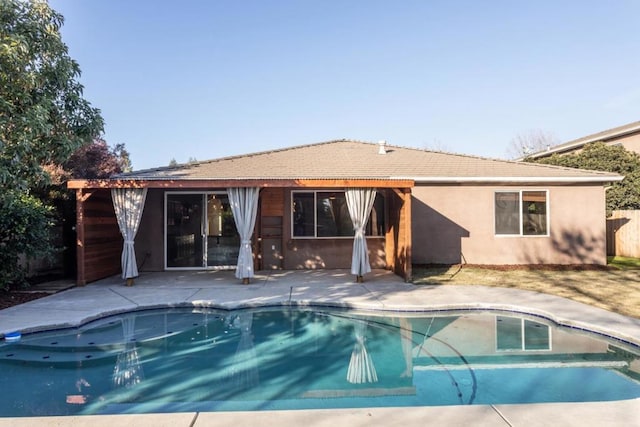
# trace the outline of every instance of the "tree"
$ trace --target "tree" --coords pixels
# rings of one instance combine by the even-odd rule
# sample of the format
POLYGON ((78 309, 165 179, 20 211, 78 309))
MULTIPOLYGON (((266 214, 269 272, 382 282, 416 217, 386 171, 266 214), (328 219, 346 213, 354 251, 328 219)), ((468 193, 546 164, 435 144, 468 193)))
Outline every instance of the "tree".
POLYGON ((60 31, 64 17, 51 9, 45 1, 33 0, 0 0, 0 216, 3 220, 0 236, 0 253, 4 254, 0 267, 0 287, 6 287, 13 281, 20 280, 19 256, 46 252, 51 248, 42 235, 48 228, 50 209, 33 195, 33 191, 47 184, 49 177, 43 165, 64 163, 74 151, 98 137, 102 133, 103 121, 98 110, 82 97, 83 87, 78 81, 80 70, 78 64, 69 57, 67 46, 62 42, 60 31), (11 221, 6 218, 21 214, 21 221, 11 221))
POLYGON ((538 129, 525 132, 518 135, 511 140, 507 149, 507 155, 512 159, 520 158, 538 152, 545 150, 549 147, 556 145, 560 142, 553 133, 546 131, 538 129))
POLYGON ((68 199, 70 194, 65 187, 66 181, 76 178, 81 179, 100 179, 107 178, 120 173, 131 171, 131 162, 124 144, 117 144, 111 149, 103 139, 98 138, 90 144, 84 145, 78 149, 62 164, 48 164, 43 166, 44 171, 48 174, 49 185, 37 192, 42 198, 47 200, 68 199))
POLYGON ((125 149, 124 144, 117 144, 112 150, 103 139, 97 139, 93 143, 79 147, 62 166, 68 172, 71 178, 94 179, 107 178, 119 173, 131 171, 131 164, 128 151, 125 149))
POLYGON ((630 209, 640 209, 640 157, 637 153, 626 150, 624 147, 607 145, 601 142, 596 142, 585 145, 582 151, 574 154, 564 155, 554 154, 548 157, 535 160, 524 160, 533 162, 568 167, 617 173, 624 176, 624 180, 614 183, 607 191, 607 211, 630 209))

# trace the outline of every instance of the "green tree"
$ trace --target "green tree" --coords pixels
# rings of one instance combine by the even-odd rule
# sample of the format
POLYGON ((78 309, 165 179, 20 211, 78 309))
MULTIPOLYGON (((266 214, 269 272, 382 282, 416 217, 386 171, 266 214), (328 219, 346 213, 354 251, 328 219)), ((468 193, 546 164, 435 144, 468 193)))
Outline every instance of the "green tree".
POLYGON ((575 154, 563 155, 555 154, 545 158, 534 160, 524 160, 533 162, 568 167, 617 173, 625 177, 622 181, 614 183, 607 191, 607 211, 630 209, 640 209, 640 157, 637 153, 626 150, 624 147, 607 145, 601 142, 596 142, 585 145, 583 150, 575 154))
POLYGON ((0 252, 3 256, 0 266, 0 288, 22 278, 18 260, 21 254, 28 256, 49 251, 50 247, 44 235, 48 230, 50 209, 33 195, 34 190, 47 184, 50 178, 43 165, 62 164, 80 147, 91 142, 102 133, 103 123, 100 112, 82 97, 83 87, 78 81, 80 70, 78 64, 69 57, 67 46, 62 42, 60 31, 64 17, 51 9, 45 1, 31 0, 0 0, 0 216, 3 220, 0 236, 0 252))

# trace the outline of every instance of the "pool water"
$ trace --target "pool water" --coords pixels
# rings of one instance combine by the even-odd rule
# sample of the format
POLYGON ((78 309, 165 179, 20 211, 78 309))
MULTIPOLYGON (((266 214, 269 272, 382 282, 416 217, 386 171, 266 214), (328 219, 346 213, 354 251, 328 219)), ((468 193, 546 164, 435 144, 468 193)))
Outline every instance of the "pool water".
POLYGON ((0 388, 5 391, 0 402, 0 416, 12 416, 291 409, 602 401, 640 398, 640 350, 633 345, 584 332, 559 327, 544 319, 499 312, 378 313, 325 309, 273 308, 235 311, 200 309, 173 309, 132 312, 97 320, 80 328, 25 335, 17 342, 0 344, 0 388))

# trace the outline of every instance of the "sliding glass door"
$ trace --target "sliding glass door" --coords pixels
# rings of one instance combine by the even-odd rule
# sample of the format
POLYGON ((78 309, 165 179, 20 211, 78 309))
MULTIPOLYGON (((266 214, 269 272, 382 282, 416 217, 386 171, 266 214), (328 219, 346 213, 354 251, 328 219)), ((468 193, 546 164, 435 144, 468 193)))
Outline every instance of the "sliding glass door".
POLYGON ((240 238, 237 231, 227 194, 206 194, 207 208, 207 219, 208 229, 206 235, 205 265, 209 267, 235 267, 237 263, 240 243, 240 238))
POLYGON ((165 226, 166 268, 218 268, 235 267, 237 259, 240 242, 226 193, 166 193, 165 204, 165 226))

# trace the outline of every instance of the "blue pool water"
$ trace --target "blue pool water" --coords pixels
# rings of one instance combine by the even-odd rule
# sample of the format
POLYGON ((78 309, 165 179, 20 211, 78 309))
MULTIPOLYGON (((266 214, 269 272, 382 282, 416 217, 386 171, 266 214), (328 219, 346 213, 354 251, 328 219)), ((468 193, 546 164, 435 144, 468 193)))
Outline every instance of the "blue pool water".
POLYGON ((0 344, 0 389, 5 391, 0 402, 0 416, 11 416, 290 409, 601 401, 640 398, 640 357, 638 348, 625 343, 558 327, 543 319, 496 312, 380 313, 322 309, 287 308, 234 311, 230 312, 205 309, 173 309, 132 312, 95 321, 80 328, 25 335, 17 342, 0 344))

